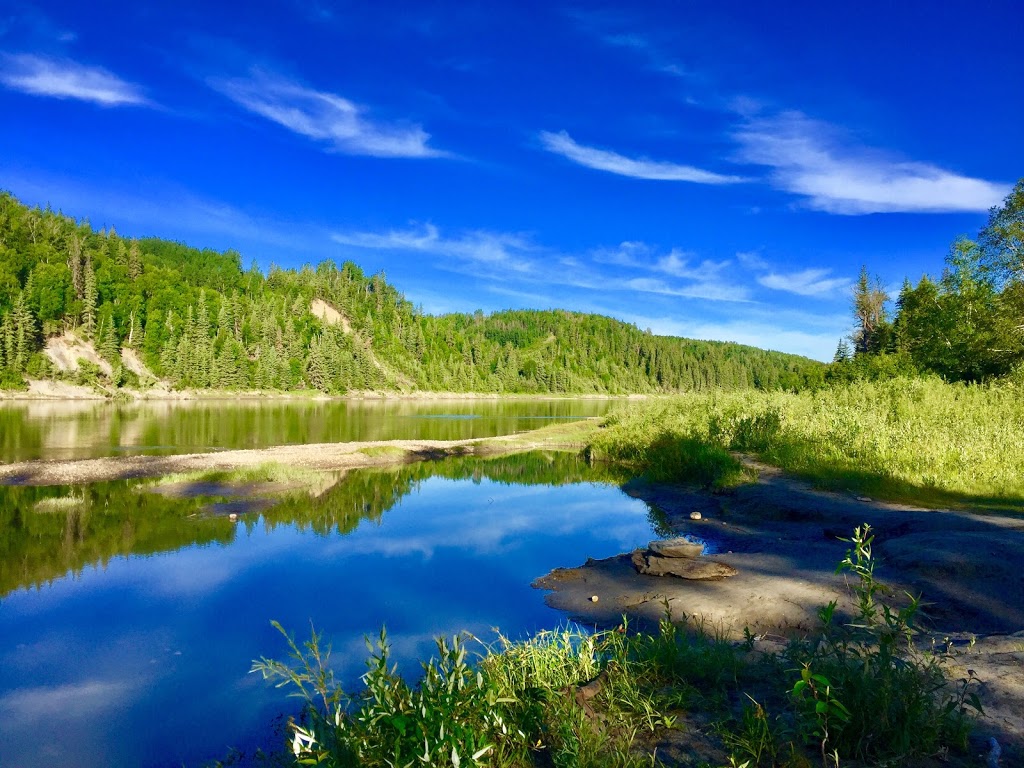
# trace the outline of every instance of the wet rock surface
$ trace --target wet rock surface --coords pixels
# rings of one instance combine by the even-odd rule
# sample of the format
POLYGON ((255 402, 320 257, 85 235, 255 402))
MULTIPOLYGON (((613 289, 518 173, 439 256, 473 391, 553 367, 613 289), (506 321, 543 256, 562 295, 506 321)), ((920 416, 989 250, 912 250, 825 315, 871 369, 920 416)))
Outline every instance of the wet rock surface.
POLYGON ((734 576, 739 572, 733 566, 703 557, 663 557, 649 551, 637 550, 631 554, 631 562, 639 574, 654 576, 673 576, 689 580, 704 580, 719 579, 734 576))

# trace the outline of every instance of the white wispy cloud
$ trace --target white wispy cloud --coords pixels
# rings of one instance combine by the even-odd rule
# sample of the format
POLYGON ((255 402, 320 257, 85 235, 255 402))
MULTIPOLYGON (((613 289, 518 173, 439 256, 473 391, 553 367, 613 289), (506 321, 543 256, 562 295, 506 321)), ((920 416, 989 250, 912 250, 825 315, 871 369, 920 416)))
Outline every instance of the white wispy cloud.
POLYGON ((811 268, 787 274, 771 272, 758 278, 758 284, 771 289, 788 292, 803 296, 816 297, 834 296, 838 292, 850 287, 852 281, 848 278, 837 278, 829 277, 831 270, 811 268))
POLYGON ((597 262, 656 272, 678 278, 707 283, 720 280, 724 271, 730 264, 729 260, 720 261, 702 260, 695 263, 695 255, 676 247, 665 253, 660 253, 647 244, 639 241, 624 241, 615 248, 609 249, 598 249, 592 252, 592 259, 597 262))
POLYGON ((744 302, 749 300, 749 290, 743 286, 718 283, 695 283, 679 286, 675 286, 656 278, 647 278, 639 277, 625 280, 620 283, 624 288, 635 291, 673 297, 702 299, 713 301, 744 302))
POLYGON ((644 157, 630 158, 612 151, 578 144, 565 130, 557 133, 542 131, 538 136, 545 150, 564 157, 579 165, 628 177, 651 180, 680 181, 717 185, 738 183, 746 181, 744 177, 716 173, 687 165, 649 159, 644 157))
POLYGON ((847 333, 847 325, 831 323, 814 331, 794 327, 790 322, 775 322, 753 316, 721 321, 670 317, 652 317, 627 314, 624 319, 642 328, 650 328, 655 334, 714 341, 724 341, 797 354, 823 361, 831 360, 838 340, 847 333))
POLYGON ((1001 202, 1010 189, 1008 185, 960 175, 931 164, 896 159, 878 150, 846 143, 834 127, 794 111, 768 117, 754 117, 733 134, 739 148, 738 161, 772 168, 771 181, 778 188, 805 197, 808 207, 831 213, 851 215, 887 212, 934 212, 985 211, 1001 202))
POLYGON ((32 95, 86 101, 106 107, 151 104, 139 86, 124 80, 104 68, 88 66, 68 59, 49 58, 32 54, 15 54, 0 56, 0 80, 7 88, 32 95))
POLYGON ((410 251, 460 259, 524 273, 534 270, 530 254, 537 251, 537 247, 521 235, 474 230, 451 237, 442 236, 438 227, 429 223, 417 228, 401 230, 390 230, 381 233, 359 232, 341 232, 332 234, 332 239, 339 244, 361 248, 389 251, 410 251))
POLYGON ((334 150, 347 154, 381 157, 425 158, 448 156, 445 152, 428 146, 430 136, 419 124, 399 122, 390 123, 374 120, 368 116, 366 108, 334 93, 315 90, 295 81, 260 71, 253 71, 250 77, 229 79, 212 78, 207 81, 210 86, 245 109, 280 125, 296 133, 327 144, 334 150))
POLYGON ((506 282, 511 278, 526 284, 559 285, 591 292, 625 291, 675 297, 734 302, 749 301, 749 288, 723 277, 722 273, 728 262, 691 262, 688 254, 678 249, 660 253, 643 242, 627 241, 614 248, 599 248, 577 254, 567 253, 537 243, 522 234, 476 230, 445 236, 433 223, 415 227, 378 232, 339 232, 331 235, 335 243, 363 249, 420 253, 439 257, 434 267, 453 270, 489 281, 500 281, 505 292, 511 290, 506 282), (628 271, 608 270, 608 266, 620 267, 628 271))

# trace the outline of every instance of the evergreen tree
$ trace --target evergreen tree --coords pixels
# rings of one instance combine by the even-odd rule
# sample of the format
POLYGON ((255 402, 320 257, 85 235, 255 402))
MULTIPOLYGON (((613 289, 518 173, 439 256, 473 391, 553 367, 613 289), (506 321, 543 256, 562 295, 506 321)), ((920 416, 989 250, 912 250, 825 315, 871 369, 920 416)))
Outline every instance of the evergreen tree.
POLYGON ((854 289, 853 306, 854 315, 858 326, 852 337, 857 355, 880 352, 883 348, 888 322, 886 306, 889 298, 883 287, 880 279, 876 277, 874 281, 870 280, 866 267, 862 267, 857 283, 854 289))
POLYGON ((83 332, 87 338, 92 339, 96 328, 96 317, 98 292, 95 272, 93 268, 91 256, 87 255, 84 270, 84 279, 82 319, 83 332))

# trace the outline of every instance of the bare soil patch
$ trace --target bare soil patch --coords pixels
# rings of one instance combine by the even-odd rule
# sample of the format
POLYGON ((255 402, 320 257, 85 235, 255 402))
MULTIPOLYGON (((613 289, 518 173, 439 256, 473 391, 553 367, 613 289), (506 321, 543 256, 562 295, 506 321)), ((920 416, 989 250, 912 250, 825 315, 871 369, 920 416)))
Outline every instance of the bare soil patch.
POLYGON ((84 341, 69 332, 62 335, 48 338, 43 353, 50 359, 55 368, 63 372, 73 372, 78 370, 80 366, 80 361, 84 360, 97 366, 106 376, 110 376, 113 370, 111 364, 100 356, 91 342, 84 341))

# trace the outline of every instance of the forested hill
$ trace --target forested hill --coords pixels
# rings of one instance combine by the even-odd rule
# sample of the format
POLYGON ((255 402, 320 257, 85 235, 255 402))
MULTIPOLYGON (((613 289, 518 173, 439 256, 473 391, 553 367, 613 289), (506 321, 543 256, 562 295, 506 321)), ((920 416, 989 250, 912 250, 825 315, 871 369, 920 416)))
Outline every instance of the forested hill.
POLYGON ((26 207, 9 194, 0 193, 0 386, 19 386, 25 377, 44 378, 59 375, 43 352, 48 339, 68 333, 93 344, 103 360, 83 365, 73 377, 108 379, 114 384, 144 384, 124 361, 141 359, 150 370, 176 387, 291 390, 313 388, 336 394, 352 390, 407 390, 543 393, 648 393, 723 388, 798 388, 820 381, 825 366, 805 358, 728 343, 694 341, 656 336, 610 318, 562 311, 519 311, 431 316, 418 311, 380 274, 367 277, 356 265, 327 262, 293 271, 272 267, 266 276, 254 266, 244 271, 240 253, 196 249, 160 239, 127 239, 54 212, 26 207))

